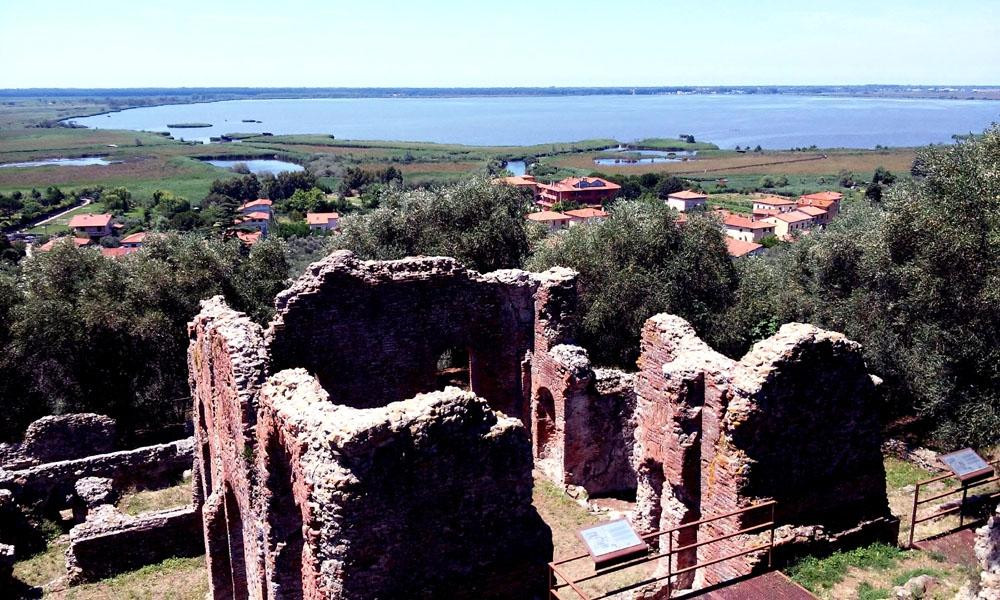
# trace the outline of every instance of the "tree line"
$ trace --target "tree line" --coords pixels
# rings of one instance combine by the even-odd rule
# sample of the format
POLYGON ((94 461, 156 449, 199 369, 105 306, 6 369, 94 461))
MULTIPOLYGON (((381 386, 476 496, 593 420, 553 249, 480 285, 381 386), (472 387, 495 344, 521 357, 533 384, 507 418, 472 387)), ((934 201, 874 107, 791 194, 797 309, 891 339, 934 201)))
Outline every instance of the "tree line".
MULTIPOLYGON (((660 198, 679 183, 663 176, 619 178, 628 192, 609 207, 610 218, 551 236, 523 219, 532 202, 521 191, 480 178, 428 189, 405 190, 388 180, 369 189, 371 209, 343 217, 340 235, 309 244, 294 258, 291 243, 272 240, 246 251, 236 244, 189 235, 171 235, 118 262, 66 246, 0 271, 0 397, 8 398, 9 409, 0 418, 0 431, 9 438, 39 413, 78 410, 105 412, 138 429, 180 418, 165 399, 187 396, 185 323, 197 312, 199 299, 218 293, 262 323, 269 318, 273 297, 285 284, 290 264, 315 259, 335 248, 348 248, 364 258, 391 259, 414 255, 450 255, 474 269, 571 267, 579 272, 582 317, 579 340, 598 364, 634 369, 641 323, 660 311, 687 318, 707 343, 736 358, 788 321, 799 321, 838 331, 863 344, 869 369, 885 381, 884 415, 887 426, 902 422, 925 442, 945 448, 996 443, 1000 394, 1000 317, 1000 129, 991 129, 982 136, 920 151, 910 180, 900 181, 878 172, 864 198, 847 204, 829 228, 772 249, 762 257, 731 260, 716 216, 695 213, 681 226, 660 198)), ((278 192, 294 211, 327 200, 305 185, 278 192)), ((232 187, 254 183, 222 183, 213 193, 238 201, 258 194, 232 187)))

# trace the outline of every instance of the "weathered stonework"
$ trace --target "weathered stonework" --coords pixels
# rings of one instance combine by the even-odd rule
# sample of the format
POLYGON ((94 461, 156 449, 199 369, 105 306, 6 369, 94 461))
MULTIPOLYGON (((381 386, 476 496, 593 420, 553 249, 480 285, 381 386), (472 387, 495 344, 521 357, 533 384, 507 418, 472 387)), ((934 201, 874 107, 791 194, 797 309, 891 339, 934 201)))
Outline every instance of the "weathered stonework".
MULTIPOLYGON (((365 262, 340 251, 315 264, 276 300, 276 317, 265 331, 217 299, 208 300, 190 327, 189 360, 207 553, 214 598, 496 597, 529 598, 544 585, 543 564, 552 551, 548 535, 530 504, 531 466, 559 484, 584 488, 590 495, 636 492, 635 525, 644 531, 673 527, 770 499, 778 501, 779 545, 789 556, 797 546, 894 538, 897 524, 888 511, 874 402, 875 385, 863 366, 859 346, 840 335, 799 324, 788 325, 737 362, 713 351, 679 318, 660 314, 645 323, 638 374, 594 368, 583 348, 573 345, 577 304, 575 273, 562 268, 536 274, 512 270, 479 275, 444 257, 365 262), (442 357, 468 356, 467 364, 442 367, 442 357), (439 389, 453 380, 470 390, 439 389)), ((690 529, 673 543, 684 545, 759 523, 771 515, 758 513, 690 529)), ((717 564, 675 584, 713 583, 755 569, 759 556, 717 564)), ((740 537, 676 557, 675 568, 726 555, 755 541, 740 537)))
POLYGON ((8 586, 12 586, 12 573, 14 564, 16 559, 14 546, 7 544, 0 543, 0 585, 8 586))
POLYGON ((979 593, 974 597, 980 600, 1000 600, 1000 507, 996 513, 988 520, 987 524, 976 531, 975 553, 981 570, 979 582, 979 593))
POLYGON ((261 491, 265 507, 266 575, 268 597, 341 598, 384 597, 435 598, 529 598, 542 591, 552 549, 548 530, 531 505, 531 457, 527 434, 517 419, 499 416, 475 395, 452 388, 373 409, 357 409, 330 404, 323 388, 301 369, 279 373, 266 383, 260 397, 258 473, 260 481, 275 482, 261 491))
MULTIPOLYGON (((675 316, 659 315, 649 320, 643 330, 638 391, 637 470, 639 474, 636 521, 646 528, 668 528, 736 510, 764 500, 777 500, 776 521, 788 526, 818 526, 827 540, 836 541, 841 531, 855 540, 874 539, 895 540, 898 523, 889 513, 873 382, 864 367, 859 346, 840 335, 803 324, 787 324, 737 362, 718 354, 702 342, 687 323, 675 316)), ((767 511, 689 528, 673 543, 685 545, 768 521, 767 511)), ((748 546, 744 536, 679 555, 676 568, 726 555, 748 546)), ((712 583, 749 572, 760 558, 751 556, 744 560, 731 560, 703 570, 703 583, 712 583)), ((680 584, 702 583, 688 579, 680 584)))
POLYGON ((68 460, 112 452, 115 448, 116 438, 116 429, 114 420, 106 416, 90 413, 74 413, 64 415, 46 416, 31 423, 26 430, 21 443, 0 444, 0 467, 10 470, 15 470, 45 463, 68 460))
MULTIPOLYGON (((530 504, 531 466, 530 438, 518 420, 528 415, 534 353, 568 339, 575 302, 575 274, 562 268, 539 274, 508 270, 484 275, 465 269, 449 258, 419 258, 383 262, 358 260, 341 251, 316 264, 276 300, 277 313, 266 333, 214 298, 190 326, 189 362, 195 407, 198 468, 203 474, 205 537, 215 597, 260 598, 290 587, 307 597, 355 597, 364 586, 397 595, 408 580, 414 596, 475 590, 475 596, 521 598, 544 592, 544 564, 552 552, 547 530, 530 504), (400 431, 380 424, 377 438, 404 453, 395 458, 369 439, 375 430, 357 429, 351 451, 307 449, 285 437, 286 415, 260 391, 268 375, 290 367, 302 367, 318 380, 304 397, 296 438, 316 427, 329 427, 330 414, 393 423, 405 414, 416 421, 400 431), (326 485, 314 480, 293 498, 311 509, 302 519, 325 518, 322 508, 357 515, 369 525, 340 521, 298 552, 277 552, 260 526, 276 514, 269 503, 310 456, 311 465, 341 466, 358 474, 326 485), (444 353, 468 354, 468 395, 455 391, 443 397, 421 395, 440 387, 439 360, 444 353), (377 542, 364 536, 372 530, 393 544, 390 555, 363 569, 377 542), (280 476, 269 467, 272 450, 287 458, 280 476), (389 480, 373 478, 368 468, 399 469, 389 480), (437 460, 414 464, 421 448, 435 449, 437 460), (418 419, 415 410, 433 400, 434 411, 418 419), (412 471, 411 490, 404 494, 391 481, 405 482, 412 471), (414 505, 422 505, 425 520, 409 521, 414 505), (419 429, 429 438, 411 447, 410 437, 419 429), (425 490, 418 482, 437 482, 425 490), (359 464, 346 460, 356 453, 359 464), (415 555, 410 545, 424 547, 415 555)), ((272 396, 281 387, 273 375, 266 388, 272 396)))
POLYGON ((117 489, 154 489, 169 485, 178 479, 183 471, 191 467, 193 446, 191 438, 170 443, 44 464, 15 471, 0 471, 0 488, 11 489, 16 502, 22 506, 43 512, 51 512, 69 507, 67 500, 75 496, 75 483, 82 477, 104 477, 112 479, 117 489))
POLYGON ((70 532, 70 545, 66 553, 68 581, 73 585, 98 580, 147 565, 160 562, 167 558, 198 556, 204 552, 201 530, 200 512, 194 506, 144 513, 137 516, 125 515, 110 505, 102 505, 91 512, 84 523, 74 526, 70 532))

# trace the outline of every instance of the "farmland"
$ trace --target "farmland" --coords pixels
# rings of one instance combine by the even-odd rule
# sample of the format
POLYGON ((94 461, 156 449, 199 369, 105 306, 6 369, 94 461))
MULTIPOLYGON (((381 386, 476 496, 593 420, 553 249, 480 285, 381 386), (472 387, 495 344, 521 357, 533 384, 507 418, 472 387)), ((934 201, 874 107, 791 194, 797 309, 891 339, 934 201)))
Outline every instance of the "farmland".
POLYGON ((654 138, 633 142, 631 149, 697 152, 677 162, 597 165, 593 159, 615 155, 606 151, 619 145, 615 139, 599 139, 520 146, 474 146, 406 141, 341 140, 329 135, 264 135, 231 133, 232 142, 205 144, 176 140, 159 133, 41 126, 73 114, 98 113, 113 107, 99 101, 29 99, 0 105, 0 164, 52 158, 102 157, 111 164, 78 166, 42 166, 26 168, 0 168, 0 194, 58 186, 65 192, 99 186, 128 188, 137 200, 149 199, 156 190, 168 191, 197 205, 208 192, 213 181, 231 175, 230 171, 205 163, 205 159, 279 159, 301 164, 318 177, 320 183, 335 190, 346 168, 399 169, 407 186, 436 185, 498 168, 507 160, 537 161, 536 175, 542 180, 601 173, 605 175, 674 174, 711 193, 729 194, 718 199, 730 208, 739 209, 744 202, 737 195, 760 190, 791 195, 835 187, 847 172, 863 182, 880 165, 899 176, 907 176, 915 154, 914 149, 773 151, 741 152, 720 149, 707 141, 654 138))

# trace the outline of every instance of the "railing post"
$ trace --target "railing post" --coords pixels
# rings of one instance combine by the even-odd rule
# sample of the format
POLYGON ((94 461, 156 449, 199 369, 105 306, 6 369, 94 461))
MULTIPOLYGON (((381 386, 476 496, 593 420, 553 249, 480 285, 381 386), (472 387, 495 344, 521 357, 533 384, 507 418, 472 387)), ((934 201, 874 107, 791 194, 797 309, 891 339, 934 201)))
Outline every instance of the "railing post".
POLYGON ((775 518, 775 509, 776 503, 771 503, 771 515, 770 522, 771 520, 770 533, 770 540, 768 552, 768 568, 769 570, 773 568, 773 557, 774 539, 776 523, 775 518))
POLYGON ((667 564, 667 597, 668 599, 672 597, 672 577, 673 545, 672 541, 673 537, 673 531, 671 530, 668 534, 667 564))
POLYGON ((914 536, 916 524, 918 503, 919 494, 921 487, 921 482, 917 482, 915 485, 913 502, 911 516, 911 524, 909 534, 908 548, 913 548, 914 536))
POLYGON ((962 486, 962 497, 959 508, 959 530, 964 526, 964 510, 967 498, 968 487, 963 481, 962 486))

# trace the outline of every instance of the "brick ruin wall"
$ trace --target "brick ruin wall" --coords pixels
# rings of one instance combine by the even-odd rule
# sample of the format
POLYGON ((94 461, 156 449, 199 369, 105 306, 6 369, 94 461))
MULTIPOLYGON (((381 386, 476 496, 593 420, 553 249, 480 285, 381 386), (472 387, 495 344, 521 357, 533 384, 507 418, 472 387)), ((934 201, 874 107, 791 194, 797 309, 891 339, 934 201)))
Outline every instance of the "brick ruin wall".
POLYGON ((107 416, 90 413, 73 413, 72 414, 45 416, 31 423, 26 430, 22 442, 11 444, 0 444, 0 467, 9 470, 17 470, 40 464, 75 459, 95 455, 109 453, 116 449, 116 428, 114 420, 107 416))
MULTIPOLYGON (((413 530, 426 538, 438 527, 447 532, 466 515, 450 503, 456 496, 479 512, 496 510, 467 487, 512 497, 505 510, 512 515, 535 515, 524 495, 532 466, 559 485, 581 487, 591 495, 636 493, 635 525, 644 531, 672 527, 774 498, 778 503, 778 521, 827 542, 894 538, 895 521, 888 512, 872 381, 864 367, 858 346, 839 335, 800 324, 789 325, 736 362, 707 347, 683 320, 663 314, 649 320, 642 333, 642 353, 637 374, 593 367, 584 349, 574 345, 577 303, 575 275, 571 271, 475 273, 444 257, 363 262, 342 251, 319 262, 276 299, 277 314, 266 332, 213 298, 191 325, 190 370, 195 407, 197 460, 203 483, 205 536, 215 598, 265 598, 292 589, 291 597, 348 597, 356 584, 398 592, 398 581, 426 581, 430 587, 447 585, 429 572, 444 569, 455 582, 490 578, 495 562, 469 563, 468 556, 489 556, 495 545, 517 547, 517 539, 481 528, 472 538, 434 547, 421 557, 390 560, 377 553, 368 531, 381 531, 380 542, 405 555, 405 543, 385 536, 413 530), (452 447, 453 435, 506 465, 507 473, 487 461, 458 468, 460 457, 444 452, 439 463, 410 465, 415 448, 452 447), (421 395, 441 388, 440 358, 453 350, 468 358, 465 386, 472 394, 421 395), (511 458, 517 447, 481 433, 486 422, 507 423, 506 417, 468 408, 483 400, 493 409, 523 422, 507 438, 524 437, 528 460, 511 458), (363 519, 368 530, 320 515, 323 506, 363 519), (427 518, 411 524, 394 503, 419 505, 427 518), (316 487, 314 472, 329 473, 335 486, 316 487), (464 422, 457 430, 444 427, 445 415, 464 422), (415 427, 431 440, 412 446, 415 427), (363 489, 375 511, 354 501, 363 489), (432 415, 415 416, 428 402, 437 407, 432 415), (325 447, 316 440, 317 430, 328 436, 325 447)), ((687 530, 675 543, 692 542, 759 523, 770 515, 746 515, 687 530)), ((705 569, 696 583, 709 583, 759 567, 759 555, 705 569)), ((738 538, 680 556, 674 567, 718 557, 755 541, 738 538)), ((521 568, 529 581, 540 558, 535 554, 521 568)), ((524 525, 521 537, 542 536, 534 526, 524 525)))
MULTIPOLYGON (((531 456, 529 436, 518 420, 494 413, 480 397, 457 389, 407 398, 405 394, 432 389, 439 351, 465 343, 470 355, 471 387, 494 393, 493 402, 521 409, 521 361, 506 363, 508 351, 483 345, 483 338, 496 342, 498 334, 460 314, 455 320, 432 306, 427 278, 444 280, 458 307, 477 299, 510 316, 509 326, 529 317, 519 288, 540 285, 519 272, 484 276, 458 269, 450 259, 428 259, 391 264, 354 261, 350 255, 337 254, 318 265, 293 288, 302 296, 279 296, 279 314, 267 333, 217 299, 207 301, 191 326, 190 364, 200 470, 204 475, 204 526, 213 595, 217 598, 459 597, 523 598, 544 589, 546 561, 551 557, 550 533, 531 505, 531 456), (385 301, 399 312, 393 320, 385 304, 375 312, 380 323, 404 324, 414 314, 439 314, 447 342, 433 344, 434 351, 415 353, 416 337, 394 345, 392 338, 363 321, 344 323, 335 308, 353 279, 387 287, 385 301), (389 368, 397 355, 402 363, 380 378, 363 362, 336 363, 358 348, 364 331, 379 340, 371 363, 389 368), (268 374, 292 362, 291 354, 311 366, 268 374), (322 328, 337 325, 339 336, 324 339, 322 328), (372 392, 363 394, 364 378, 371 378, 372 392), (296 354, 302 346, 316 350, 315 355, 296 354), (500 372, 500 382, 482 378, 500 372), (501 308, 503 295, 515 300, 501 308)), ((430 336, 433 332, 413 325, 411 336, 430 336)), ((363 305, 343 307, 356 320, 363 305)))
POLYGON ((67 499, 74 497, 76 481, 83 477, 106 477, 112 479, 117 489, 153 489, 170 485, 192 466, 194 442, 192 438, 169 443, 43 464, 12 471, 0 470, 0 487, 11 490, 17 504, 35 510, 48 513, 68 508, 67 499))
POLYGON ((85 413, 45 417, 29 426, 22 443, 12 445, 0 473, 0 580, 11 585, 9 567, 15 556, 25 556, 45 548, 45 538, 38 528, 40 518, 62 521, 61 513, 71 512, 70 546, 67 552, 67 575, 70 583, 89 581, 126 571, 174 556, 196 556, 204 552, 199 502, 196 496, 187 507, 132 516, 122 514, 114 505, 122 491, 153 489, 174 485, 193 464, 194 439, 190 439, 114 452, 115 422, 106 416, 85 413))
MULTIPOLYGON (((700 340, 689 325, 677 316, 659 315, 647 321, 643 331, 638 380, 636 466, 639 476, 635 522, 644 529, 668 529, 709 517, 727 513, 767 500, 777 501, 775 520, 788 528, 812 527, 829 542, 857 543, 869 540, 895 541, 899 523, 888 510, 875 385, 865 369, 859 346, 840 335, 801 324, 787 324, 737 362, 718 354, 700 340)), ((764 510, 681 530, 673 541, 676 548, 769 521, 770 511, 764 510)), ((728 555, 762 542, 742 536, 678 555, 674 569, 728 555)), ((709 584, 747 573, 761 562, 763 556, 751 556, 744 560, 727 561, 701 571, 700 581, 682 578, 680 584, 709 584)))
POLYGON ((518 420, 499 415, 473 394, 450 388, 372 409, 358 409, 331 404, 325 391, 302 369, 281 372, 268 380, 261 393, 258 427, 258 469, 260 480, 271 484, 262 489, 265 512, 265 560, 268 597, 345 598, 380 597, 439 598, 530 598, 545 580, 545 562, 551 558, 550 533, 531 505, 531 458, 528 436, 518 420))

